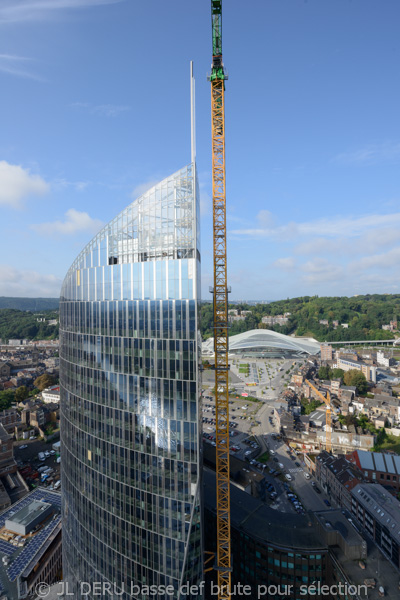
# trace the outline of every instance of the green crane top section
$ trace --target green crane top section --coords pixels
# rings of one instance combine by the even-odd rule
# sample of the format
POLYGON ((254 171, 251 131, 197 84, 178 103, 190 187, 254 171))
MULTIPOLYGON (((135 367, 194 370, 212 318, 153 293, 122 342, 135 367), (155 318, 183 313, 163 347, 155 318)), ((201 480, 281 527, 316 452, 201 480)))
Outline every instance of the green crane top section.
POLYGON ((212 24, 213 59, 210 81, 227 79, 224 70, 222 59, 222 0, 211 0, 212 24))

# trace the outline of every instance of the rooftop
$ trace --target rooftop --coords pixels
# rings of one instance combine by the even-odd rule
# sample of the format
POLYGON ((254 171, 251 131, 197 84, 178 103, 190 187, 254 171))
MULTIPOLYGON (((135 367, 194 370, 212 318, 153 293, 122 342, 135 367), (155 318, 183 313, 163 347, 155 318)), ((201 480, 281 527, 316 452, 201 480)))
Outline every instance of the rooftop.
POLYGON ((21 509, 7 520, 8 523, 14 523, 24 525, 26 526, 50 508, 52 506, 49 503, 36 500, 32 500, 32 502, 26 506, 21 509))
POLYGON ((54 515, 44 523, 37 533, 28 536, 4 535, 0 536, 0 558, 9 557, 7 566, 0 559, 0 593, 10 598, 18 598, 17 581, 19 577, 28 577, 61 529, 61 497, 59 493, 42 488, 38 488, 4 511, 0 516, 0 531, 4 530, 6 521, 20 519, 24 520, 41 506, 52 506, 54 510, 54 515))
MULTIPOLYGON (((327 547, 317 534, 313 526, 312 517, 294 514, 285 513, 282 519, 283 513, 280 513, 264 504, 261 500, 246 493, 231 485, 230 495, 231 519, 232 526, 239 529, 264 543, 269 541, 275 545, 286 548, 294 548, 305 550, 326 549, 327 547)), ((215 513, 216 509, 216 484, 215 473, 205 468, 203 473, 205 508, 215 513)))

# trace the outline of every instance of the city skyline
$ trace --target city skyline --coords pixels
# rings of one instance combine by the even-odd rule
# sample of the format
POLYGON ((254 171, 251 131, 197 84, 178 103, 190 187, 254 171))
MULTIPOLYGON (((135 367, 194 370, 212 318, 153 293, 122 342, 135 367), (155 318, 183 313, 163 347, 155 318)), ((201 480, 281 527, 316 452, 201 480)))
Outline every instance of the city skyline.
MULTIPOLYGON (((398 51, 396 25, 400 7, 392 0, 384 8, 371 1, 338 2, 323 6, 314 2, 293 2, 290 9, 278 2, 255 2, 249 12, 236 0, 224 6, 224 56, 229 75, 226 98, 228 262, 232 298, 276 299, 306 295, 344 295, 398 292, 400 246, 398 168, 400 157, 400 135, 397 116, 399 84, 395 76, 398 51)), ((124 0, 41 1, 5 2, 0 9, 0 27, 3 42, 0 51, 2 134, 0 145, 0 207, 3 225, 0 270, 0 295, 57 297, 65 271, 88 239, 134 198, 186 162, 190 147, 189 60, 194 60, 197 83, 197 154, 202 214, 203 300, 209 299, 212 270, 210 92, 206 76, 210 68, 209 3, 200 3, 189 7, 181 0, 169 7, 160 1, 138 6, 124 0)))

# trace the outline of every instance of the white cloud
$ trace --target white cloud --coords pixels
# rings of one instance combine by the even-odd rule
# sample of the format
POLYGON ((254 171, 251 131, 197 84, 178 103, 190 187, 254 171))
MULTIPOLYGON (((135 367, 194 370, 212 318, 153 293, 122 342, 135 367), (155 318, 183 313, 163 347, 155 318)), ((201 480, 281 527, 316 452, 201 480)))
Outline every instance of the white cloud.
POLYGON ((150 179, 147 181, 137 185, 130 194, 131 198, 135 200, 159 183, 162 179, 150 179))
POLYGON ((294 258, 292 257, 286 257, 284 258, 280 258, 276 260, 273 264, 273 266, 279 269, 284 270, 291 271, 295 268, 296 264, 294 258))
POLYGON ((9 23, 48 19, 53 15, 62 10, 88 8, 102 5, 115 4, 125 0, 2 0, 0 8, 0 23, 9 23))
POLYGON ((0 161, 0 205, 7 205, 17 209, 21 206, 21 202, 26 198, 34 195, 39 196, 46 194, 49 190, 49 185, 38 175, 31 175, 29 169, 25 169, 18 165, 12 165, 5 161, 0 161))
POLYGON ((383 162, 392 162, 400 159, 400 143, 388 141, 380 144, 370 144, 353 151, 342 153, 333 158, 333 162, 346 165, 365 165, 383 162))
MULTIPOLYGON (((360 235, 370 229, 387 226, 400 225, 400 213, 384 214, 372 214, 354 217, 355 216, 336 216, 329 218, 323 218, 301 223, 291 222, 284 225, 274 227, 270 226, 262 228, 240 229, 231 231, 232 234, 236 235, 256 237, 277 237, 282 241, 292 241, 294 237, 309 236, 317 236, 338 237, 336 236, 350 237, 360 235)), ((269 211, 261 211, 256 218, 260 222, 260 214, 269 211)))
POLYGON ((83 191, 92 183, 88 181, 69 181, 63 178, 59 178, 61 179, 57 179, 52 182, 52 186, 56 188, 65 189, 69 187, 79 192, 83 191))
POLYGON ((35 297, 55 297, 59 296, 62 281, 54 275, 49 274, 45 275, 35 271, 23 270, 19 270, 13 267, 6 265, 0 265, 0 296, 35 297))
POLYGON ((344 269, 341 266, 319 257, 302 264, 300 268, 305 274, 302 279, 309 284, 317 284, 321 282, 338 282, 344 277, 345 273, 344 269))
POLYGON ((91 218, 88 213, 78 211, 72 208, 65 213, 65 220, 31 225, 31 228, 42 235, 50 236, 59 234, 64 235, 72 235, 83 232, 87 232, 96 233, 101 228, 103 224, 100 220, 91 218))
POLYGON ((38 81, 44 81, 40 77, 26 68, 27 64, 32 60, 26 57, 14 55, 4 54, 0 54, 0 72, 20 77, 31 79, 38 81))
POLYGON ((130 110, 130 106, 124 105, 107 104, 95 105, 88 103, 76 102, 70 105, 70 106, 74 108, 87 110, 91 114, 109 117, 115 117, 124 112, 130 110))
POLYGON ((400 264, 400 247, 396 247, 388 251, 388 252, 364 257, 356 261, 352 261, 349 265, 350 269, 355 271, 376 268, 382 269, 383 268, 389 268, 398 267, 400 264))

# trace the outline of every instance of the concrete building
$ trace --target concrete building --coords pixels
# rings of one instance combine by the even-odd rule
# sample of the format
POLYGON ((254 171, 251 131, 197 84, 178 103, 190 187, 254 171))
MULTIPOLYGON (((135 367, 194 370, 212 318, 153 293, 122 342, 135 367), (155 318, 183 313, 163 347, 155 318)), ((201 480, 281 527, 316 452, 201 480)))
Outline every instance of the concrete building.
POLYGON ((396 364, 396 360, 394 358, 383 351, 377 351, 377 361, 378 365, 388 368, 393 365, 396 364))
POLYGON ((44 488, 39 488, 10 507, 0 515, 0 594, 9 600, 20 600, 33 597, 38 590, 38 583, 42 584, 42 589, 60 579, 62 575, 61 524, 61 496, 56 492, 51 492, 44 488))
POLYGON ((376 383, 376 371, 377 371, 376 367, 371 365, 367 365, 361 362, 343 358, 339 357, 337 360, 337 367, 345 371, 354 370, 360 370, 366 377, 367 381, 371 382, 376 383))
MULTIPOLYGON (((232 591, 240 584, 249 586, 249 599, 261 598, 267 600, 278 598, 295 599, 299 598, 310 599, 316 597, 312 590, 308 591, 308 585, 315 584, 333 586, 347 582, 348 586, 352 583, 345 571, 347 565, 366 558, 366 544, 339 511, 323 511, 314 514, 298 515, 279 512, 265 505, 260 499, 252 497, 231 485, 232 591), (266 591, 260 595, 260 585, 264 585, 266 591)), ((204 487, 206 535, 206 547, 215 550, 216 535, 215 496, 215 474, 205 470, 204 475, 204 487)), ((357 598, 351 594, 340 594, 334 587, 329 598, 332 600, 357 598)), ((235 597, 247 597, 237 593, 235 597)), ((210 593, 207 597, 213 597, 210 593)))
POLYGON ((324 343, 326 344, 320 344, 321 360, 322 361, 331 361, 333 358, 333 352, 332 345, 324 343))
POLYGON ((46 403, 59 403, 60 401, 60 387, 59 385, 55 385, 45 389, 41 393, 43 401, 46 403))
POLYGON ((400 571, 400 502, 392 496, 380 485, 362 484, 358 484, 352 491, 352 515, 375 541, 385 555, 391 562, 396 569, 400 571))

